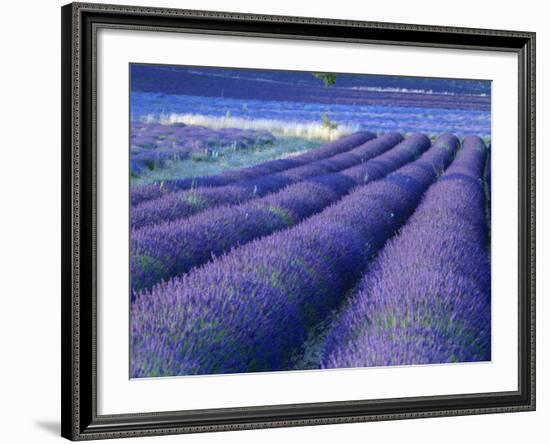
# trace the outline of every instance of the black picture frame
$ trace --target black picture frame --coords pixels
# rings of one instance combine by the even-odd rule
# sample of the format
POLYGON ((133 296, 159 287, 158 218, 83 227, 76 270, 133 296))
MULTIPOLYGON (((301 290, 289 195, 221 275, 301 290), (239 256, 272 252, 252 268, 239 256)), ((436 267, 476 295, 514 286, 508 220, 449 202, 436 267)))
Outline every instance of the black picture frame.
POLYGON ((72 440, 109 438, 356 422, 535 410, 535 33, 525 32, 293 17, 77 3, 62 6, 62 79, 62 277, 62 436, 72 440), (518 391, 460 395, 301 404, 101 416, 97 414, 96 347, 96 139, 95 40, 98 27, 154 30, 326 41, 386 44, 513 52, 518 56, 519 76, 519 134, 518 145, 519 173, 518 194, 519 200, 518 339, 518 391))

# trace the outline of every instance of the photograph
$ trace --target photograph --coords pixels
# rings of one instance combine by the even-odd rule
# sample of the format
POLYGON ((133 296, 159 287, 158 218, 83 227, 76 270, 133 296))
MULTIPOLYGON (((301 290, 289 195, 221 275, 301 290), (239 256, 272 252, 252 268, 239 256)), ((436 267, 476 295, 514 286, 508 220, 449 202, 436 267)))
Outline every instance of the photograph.
POLYGON ((129 67, 129 269, 129 378, 140 378, 301 371, 328 371, 374 367, 477 363, 492 361, 491 246, 491 173, 492 83, 491 79, 420 77, 371 73, 288 71, 217 66, 174 65, 130 62, 129 67))

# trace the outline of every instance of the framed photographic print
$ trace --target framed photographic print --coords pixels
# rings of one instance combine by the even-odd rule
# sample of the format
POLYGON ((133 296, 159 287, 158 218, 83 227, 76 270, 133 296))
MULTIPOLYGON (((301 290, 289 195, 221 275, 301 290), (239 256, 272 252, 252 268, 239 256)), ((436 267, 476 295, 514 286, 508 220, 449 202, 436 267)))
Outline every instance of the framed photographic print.
POLYGON ((62 436, 76 440, 534 410, 535 406, 535 34, 522 32, 75 3, 62 7, 62 436))

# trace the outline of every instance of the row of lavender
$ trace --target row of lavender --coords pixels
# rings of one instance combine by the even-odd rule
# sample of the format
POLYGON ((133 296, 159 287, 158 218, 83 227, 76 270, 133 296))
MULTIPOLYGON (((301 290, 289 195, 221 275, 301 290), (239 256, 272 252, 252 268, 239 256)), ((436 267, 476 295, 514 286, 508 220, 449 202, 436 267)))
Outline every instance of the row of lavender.
POLYGON ((228 185, 216 187, 205 186, 177 192, 168 193, 161 197, 133 206, 131 212, 131 224, 134 229, 163 222, 185 218, 211 208, 215 208, 224 205, 232 205, 248 201, 282 189, 289 185, 317 175, 340 170, 356 164, 385 151, 391 146, 388 142, 397 139, 401 140, 401 136, 396 132, 384 143, 378 143, 373 146, 356 145, 362 138, 340 139, 339 143, 331 146, 331 150, 322 149, 306 164, 283 171, 265 175, 251 179, 240 180, 228 185), (334 151, 336 147, 340 153, 327 158, 326 155, 334 151), (324 156, 318 160, 318 156, 324 156))
POLYGON ((490 266, 486 246, 488 235, 485 211, 486 196, 482 179, 486 157, 486 148, 478 137, 466 137, 463 148, 449 169, 427 192, 420 206, 398 235, 390 240, 372 264, 329 333, 325 343, 323 367, 334 368, 456 362, 486 361, 491 359, 490 266))
MULTIPOLYGON (((356 187, 350 193, 319 213, 304 220, 291 228, 248 242, 201 266, 140 293, 132 304, 131 321, 131 373, 133 377, 193 374, 227 373, 289 369, 311 331, 343 302, 362 276, 370 276, 366 266, 416 209, 425 192, 437 179, 454 158, 459 142, 453 135, 443 135, 421 157, 379 180, 356 187)), ((477 145, 468 141, 458 158, 455 170, 441 178, 438 187, 456 176, 472 177, 479 182, 480 176, 472 165, 473 161, 460 161, 471 156, 473 144, 480 153, 485 153, 483 143, 476 138, 477 145)), ((428 193, 419 210, 427 206, 437 215, 439 206, 443 216, 436 221, 434 230, 441 225, 452 227, 454 214, 464 211, 460 205, 456 209, 452 195, 431 205, 434 193, 428 193)), ((444 315, 445 304, 427 300, 420 308, 429 311, 430 302, 436 307, 428 319, 413 316, 409 319, 411 339, 420 332, 413 324, 418 321, 424 327, 431 319, 434 326, 439 326, 446 318, 437 319, 437 315, 444 315)), ((484 228, 474 224, 466 227, 457 226, 463 237, 474 236, 470 231, 484 228)), ((458 276, 457 285, 464 283, 462 298, 466 301, 470 294, 466 279, 458 276)), ((327 344, 327 351, 319 365, 331 366, 332 352, 327 344)), ((447 274, 436 275, 427 284, 442 286, 447 274)), ((465 326, 465 338, 471 338, 476 333, 487 336, 487 331, 475 331, 465 326)), ((420 243, 416 259, 409 263, 411 267, 421 265, 422 249, 420 243)), ((460 276, 460 264, 450 262, 449 268, 460 276)), ((449 260, 464 260, 466 256, 450 255, 449 260)), ((395 162, 380 178, 399 165, 399 160, 395 162)), ((487 255, 486 251, 472 249, 472 254, 487 255)), ((387 153, 399 152, 399 146, 387 153)), ((191 253, 183 251, 182 257, 191 253)), ((455 357, 446 355, 449 361, 455 357)))
POLYGON ((234 206, 224 206, 204 211, 188 218, 141 228, 132 232, 131 259, 132 289, 134 294, 160 281, 187 272, 192 268, 206 262, 214 255, 220 255, 235 246, 244 244, 254 239, 294 225, 321 210, 348 193, 355 186, 377 180, 399 167, 413 160, 430 146, 430 141, 426 136, 417 134, 398 144, 402 139, 399 134, 391 133, 368 142, 344 154, 337 155, 325 161, 315 169, 321 171, 327 168, 336 170, 352 163, 359 164, 337 172, 315 176, 289 186, 278 192, 234 206))
POLYGON ((372 132, 361 131, 327 144, 320 148, 292 157, 274 160, 250 167, 227 171, 215 176, 205 176, 165 181, 132 188, 131 193, 131 203, 133 207, 143 202, 158 198, 175 191, 180 191, 203 187, 214 187, 223 186, 246 180, 254 179, 304 165, 308 163, 330 157, 356 146, 376 137, 372 132))

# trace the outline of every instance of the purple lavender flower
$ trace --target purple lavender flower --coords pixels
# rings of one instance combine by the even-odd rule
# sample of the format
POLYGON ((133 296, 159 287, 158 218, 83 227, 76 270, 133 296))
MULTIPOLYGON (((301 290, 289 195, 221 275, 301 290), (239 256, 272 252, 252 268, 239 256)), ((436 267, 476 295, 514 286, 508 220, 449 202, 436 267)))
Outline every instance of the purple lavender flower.
MULTIPOLYGON (((280 191, 255 200, 238 205, 220 207, 208 210, 185 219, 163 223, 131 231, 131 273, 133 293, 149 288, 161 280, 176 276, 208 261, 214 255, 220 255, 235 246, 241 245, 254 239, 291 226, 318 212, 347 193, 354 187, 380 178, 414 159, 429 147, 430 141, 425 135, 416 134, 379 156, 342 171, 313 177, 289 186, 280 191)), ((366 154, 367 148, 376 153, 399 142, 400 136, 390 134, 369 142, 360 151, 366 154)), ((356 156, 358 163, 363 157, 351 152, 345 155, 356 156)), ((345 165, 336 161, 337 166, 345 165)))
POLYGON ((223 186, 242 181, 251 180, 300 166, 319 160, 331 157, 337 154, 348 151, 376 137, 372 132, 361 131, 350 135, 346 136, 300 155, 283 159, 277 159, 249 167, 229 171, 213 176, 207 176, 165 181, 132 188, 131 193, 131 202, 133 206, 152 199, 158 198, 168 193, 202 187, 212 187, 223 186))
POLYGON ((485 216, 485 197, 483 183, 486 149, 482 140, 474 136, 465 137, 463 147, 456 159, 441 178, 427 192, 417 210, 397 235, 389 241, 369 268, 356 293, 352 296, 327 336, 321 367, 333 368, 485 361, 491 359, 490 266, 486 245, 488 232, 485 216))
POLYGON ((288 185, 316 175, 337 171, 351 166, 382 153, 401 140, 402 136, 397 133, 390 133, 378 139, 372 140, 355 148, 350 151, 338 154, 330 158, 312 162, 308 164, 281 172, 267 175, 251 180, 240 181, 230 185, 214 188, 205 187, 166 194, 160 198, 148 201, 131 208, 131 224, 134 229, 163 222, 184 218, 208 209, 218 207, 222 205, 234 205, 260 197, 279 190, 288 185))
MULTIPOLYGON (((133 122, 132 127, 131 142, 131 170, 133 175, 140 175, 145 169, 161 168, 166 166, 169 162, 186 159, 192 154, 202 154, 209 153, 213 147, 218 151, 223 151, 231 147, 244 150, 249 149, 254 146, 269 144, 275 140, 274 136, 265 131, 238 129, 224 129, 216 130, 203 127, 178 124, 167 125, 158 123, 133 122)), ((144 198, 145 195, 139 187, 137 193, 132 193, 134 199, 144 198)), ((166 191, 166 187, 157 188, 157 191, 166 191)))
POLYGON ((131 377, 269 371, 289 369, 293 354, 300 349, 311 328, 328 315, 333 308, 340 304, 345 295, 357 282, 368 261, 412 214, 425 191, 453 159, 458 142, 453 135, 444 135, 417 160, 403 167, 381 180, 359 187, 344 198, 294 227, 248 243, 182 276, 156 286, 136 298, 131 307, 131 377))

